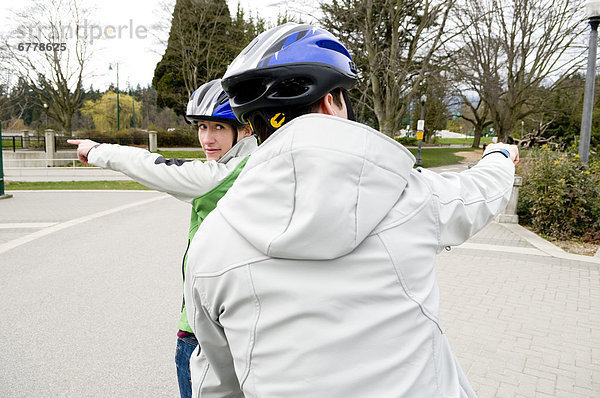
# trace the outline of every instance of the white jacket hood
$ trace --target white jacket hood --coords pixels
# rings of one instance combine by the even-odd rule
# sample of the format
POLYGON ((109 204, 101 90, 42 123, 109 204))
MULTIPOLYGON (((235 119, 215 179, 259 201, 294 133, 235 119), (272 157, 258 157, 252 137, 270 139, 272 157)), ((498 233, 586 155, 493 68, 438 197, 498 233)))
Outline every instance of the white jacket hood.
POLYGON ((410 152, 392 139, 375 130, 361 124, 336 117, 319 114, 309 114, 293 120, 265 141, 251 157, 237 181, 218 205, 218 209, 229 224, 262 253, 271 257, 318 260, 332 259, 349 253, 365 239, 388 213, 400 197, 406 185, 415 160, 410 152))

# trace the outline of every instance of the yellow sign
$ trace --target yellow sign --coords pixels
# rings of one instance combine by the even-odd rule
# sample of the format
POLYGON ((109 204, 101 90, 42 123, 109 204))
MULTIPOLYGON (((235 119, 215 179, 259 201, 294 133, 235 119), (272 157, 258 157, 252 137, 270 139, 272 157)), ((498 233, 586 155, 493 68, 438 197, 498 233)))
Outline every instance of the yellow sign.
POLYGON ((282 125, 285 121, 285 114, 283 113, 277 113, 270 119, 270 123, 272 127, 277 129, 278 128, 282 126, 282 125))
POLYGON ((419 140, 423 140, 423 133, 422 131, 418 131, 417 134, 417 139, 419 140))

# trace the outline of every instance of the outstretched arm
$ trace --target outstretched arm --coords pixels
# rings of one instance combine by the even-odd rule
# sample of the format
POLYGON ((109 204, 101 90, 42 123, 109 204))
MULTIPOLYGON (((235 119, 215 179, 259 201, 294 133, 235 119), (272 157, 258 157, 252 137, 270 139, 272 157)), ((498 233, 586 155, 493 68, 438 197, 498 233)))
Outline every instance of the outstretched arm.
POLYGON ((108 144, 99 144, 91 140, 68 140, 70 144, 78 145, 78 157, 82 162, 109 169, 122 172, 134 180, 152 189, 168 193, 181 200, 188 202, 214 188, 222 179, 228 175, 241 159, 233 159, 226 164, 214 162, 202 162, 198 160, 191 161, 183 160, 168 160, 160 155, 140 148, 108 144))
POLYGON ((459 245, 477 232, 491 221, 497 215, 503 211, 509 201, 513 185, 515 164, 519 161, 518 150, 515 145, 495 144, 488 146, 482 158, 477 165, 470 169, 460 173, 443 173, 439 174, 425 169, 421 171, 426 178, 431 189, 434 203, 437 208, 438 217, 439 241, 440 247, 459 245))

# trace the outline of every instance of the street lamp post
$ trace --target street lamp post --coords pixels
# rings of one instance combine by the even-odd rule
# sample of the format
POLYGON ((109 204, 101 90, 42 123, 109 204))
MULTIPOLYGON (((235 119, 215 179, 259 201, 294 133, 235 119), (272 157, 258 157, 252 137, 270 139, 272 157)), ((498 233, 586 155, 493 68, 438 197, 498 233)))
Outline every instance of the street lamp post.
MULTIPOLYGON (((120 129, 119 116, 119 86, 118 67, 118 61, 116 64, 116 75, 117 79, 116 84, 116 88, 117 108, 117 131, 121 130, 120 129)), ((112 70, 112 65, 109 64, 109 70, 112 70)))
POLYGON ((424 117, 425 103, 428 97, 424 94, 420 97, 421 103, 421 110, 420 119, 417 124, 417 130, 418 148, 416 160, 416 166, 422 166, 421 150, 424 133, 424 117))
POLYGON ((521 139, 525 138, 524 137, 524 122, 525 121, 521 120, 521 139))
POLYGON ((587 62, 586 80, 580 137, 579 150, 580 162, 587 163, 589 159, 592 117, 594 98, 595 75, 596 63, 597 49, 598 27, 600 23, 600 0, 587 0, 586 5, 586 10, 591 30, 589 40, 588 63, 587 62))
POLYGON ((49 128, 48 127, 48 104, 46 103, 43 104, 45 116, 45 129, 49 128))
POLYGON ((135 109, 135 100, 134 95, 135 93, 133 89, 129 89, 131 90, 132 101, 133 119, 133 128, 136 128, 135 109))

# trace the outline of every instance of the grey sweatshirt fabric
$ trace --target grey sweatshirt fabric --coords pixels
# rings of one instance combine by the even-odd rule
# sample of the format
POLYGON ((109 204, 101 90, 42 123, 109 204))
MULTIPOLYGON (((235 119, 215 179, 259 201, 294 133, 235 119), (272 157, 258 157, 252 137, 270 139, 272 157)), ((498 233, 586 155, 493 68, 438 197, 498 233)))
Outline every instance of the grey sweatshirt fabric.
POLYGON ((414 157, 399 143, 366 126, 331 116, 311 114, 294 120, 270 137, 250 158, 238 180, 201 225, 190 246, 185 286, 188 320, 198 337, 203 354, 191 358, 194 397, 350 398, 355 397, 471 397, 475 395, 449 345, 439 315, 439 292, 435 274, 435 255, 445 247, 460 244, 492 220, 507 205, 514 177, 514 163, 499 153, 488 156, 467 172, 442 174, 413 169, 414 157))

